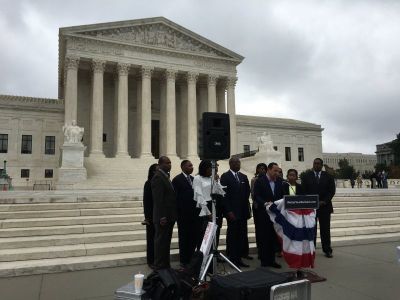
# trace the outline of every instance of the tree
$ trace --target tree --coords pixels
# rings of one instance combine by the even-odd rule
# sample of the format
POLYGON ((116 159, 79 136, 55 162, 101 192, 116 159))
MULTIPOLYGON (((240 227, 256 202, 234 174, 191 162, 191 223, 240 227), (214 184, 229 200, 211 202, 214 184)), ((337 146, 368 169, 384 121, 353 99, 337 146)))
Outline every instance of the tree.
POLYGON ((347 159, 340 159, 338 163, 339 164, 339 168, 337 171, 338 175, 338 179, 349 179, 353 178, 353 180, 356 176, 356 173, 354 167, 350 165, 347 159))
POLYGON ((399 166, 400 164, 400 133, 396 135, 396 139, 391 142, 390 143, 390 148, 392 149, 394 156, 394 165, 399 166))
POLYGON ((374 168, 377 172, 381 172, 383 171, 388 172, 389 170, 389 166, 388 166, 385 164, 381 163, 377 163, 374 167, 374 168))

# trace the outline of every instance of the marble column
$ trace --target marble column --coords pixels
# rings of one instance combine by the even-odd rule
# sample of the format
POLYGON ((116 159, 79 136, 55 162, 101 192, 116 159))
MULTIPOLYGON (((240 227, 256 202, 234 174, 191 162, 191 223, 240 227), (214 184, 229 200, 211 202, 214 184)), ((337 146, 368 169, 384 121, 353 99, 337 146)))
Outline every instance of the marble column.
POLYGON ((178 93, 176 98, 177 100, 176 106, 177 106, 177 154, 180 158, 186 158, 188 151, 188 92, 188 86, 186 81, 179 81, 178 86, 178 90, 177 88, 178 93))
POLYGON ((167 120, 166 99, 166 82, 165 78, 162 78, 160 82, 160 122, 159 127, 160 125, 159 145, 160 147, 159 152, 160 156, 164 156, 167 152, 166 153, 167 134, 166 130, 167 126, 166 127, 167 120))
POLYGON ((207 93, 208 93, 207 89, 207 85, 202 82, 199 82, 198 87, 198 92, 197 107, 198 111, 197 112, 199 122, 202 118, 202 116, 203 112, 207 112, 208 110, 208 97, 207 93))
POLYGON ((217 86, 217 111, 220 113, 226 113, 226 101, 225 97, 226 83, 224 82, 220 82, 217 86))
POLYGON ((230 120, 230 130, 231 150, 230 148, 231 155, 237 154, 237 143, 236 122, 235 101, 235 86, 237 81, 237 77, 230 77, 232 78, 228 78, 227 85, 227 113, 229 114, 230 120))
POLYGON ((175 83, 177 71, 173 70, 166 70, 165 74, 166 82, 166 114, 167 118, 166 127, 166 155, 170 157, 176 156, 176 104, 175 83))
POLYGON ((92 78, 92 96, 90 126, 90 156, 96 155, 104 157, 103 150, 103 97, 104 93, 103 84, 103 76, 106 62, 101 60, 95 60, 95 58, 92 62, 93 77, 92 78))
POLYGON ((140 128, 141 128, 140 132, 141 144, 140 158, 153 158, 151 151, 151 80, 152 72, 153 68, 143 66, 141 70, 142 80, 142 92, 140 108, 141 120, 140 128))
POLYGON ((216 85, 217 77, 214 75, 208 75, 207 80, 208 98, 208 102, 207 111, 210 112, 217 112, 217 106, 216 89, 216 85))
POLYGON ((187 121, 188 133, 187 140, 188 144, 187 149, 187 159, 198 159, 198 127, 197 114, 196 84, 198 77, 198 73, 189 72, 187 75, 187 121))
POLYGON ((65 59, 64 69, 65 67, 65 78, 64 92, 65 114, 65 122, 63 123, 70 125, 73 120, 77 121, 77 98, 78 80, 78 76, 79 58, 74 56, 67 56, 65 59))
POLYGON ((116 153, 116 157, 122 158, 123 157, 129 157, 128 150, 128 77, 130 65, 129 64, 119 63, 117 66, 118 79, 117 106, 118 106, 117 113, 117 127, 116 146, 117 144, 116 153))

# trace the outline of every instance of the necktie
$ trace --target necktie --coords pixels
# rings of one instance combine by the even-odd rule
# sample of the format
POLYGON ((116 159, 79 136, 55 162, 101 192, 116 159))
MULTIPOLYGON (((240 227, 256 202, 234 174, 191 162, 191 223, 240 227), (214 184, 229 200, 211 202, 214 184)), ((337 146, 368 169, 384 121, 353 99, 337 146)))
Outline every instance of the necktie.
POLYGON ((238 183, 240 183, 239 176, 238 178, 238 173, 235 173, 235 177, 238 183))
POLYGON ((190 176, 186 176, 187 179, 190 185, 192 186, 192 182, 190 176))
POLYGON ((316 173, 316 179, 318 185, 319 183, 320 177, 319 176, 319 172, 316 173))

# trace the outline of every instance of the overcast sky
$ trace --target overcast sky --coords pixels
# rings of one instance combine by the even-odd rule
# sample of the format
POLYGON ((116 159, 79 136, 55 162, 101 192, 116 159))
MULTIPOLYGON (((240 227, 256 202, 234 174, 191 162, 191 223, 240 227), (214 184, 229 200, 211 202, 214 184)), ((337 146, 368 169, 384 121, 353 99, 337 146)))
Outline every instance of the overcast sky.
POLYGON ((393 0, 309 1, 303 0, 249 1, 170 0, 166 1, 106 0, 85 1, 67 0, 0 0, 0 93, 27 96, 57 98, 58 48, 58 27, 162 16, 244 56, 244 60, 238 68, 238 81, 236 91, 236 112, 242 114, 289 118, 320 124, 323 128, 323 152, 351 152, 374 153, 376 144, 394 139, 400 128, 400 1, 393 0))

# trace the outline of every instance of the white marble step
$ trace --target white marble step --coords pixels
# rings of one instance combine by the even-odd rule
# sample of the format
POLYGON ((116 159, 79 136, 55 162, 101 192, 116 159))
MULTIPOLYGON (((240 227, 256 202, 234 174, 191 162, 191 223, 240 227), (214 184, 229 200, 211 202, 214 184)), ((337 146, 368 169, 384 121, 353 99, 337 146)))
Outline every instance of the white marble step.
POLYGON ((332 214, 331 219, 332 220, 351 220, 362 219, 366 219, 375 218, 373 219, 380 218, 389 218, 400 217, 400 211, 389 211, 385 212, 367 212, 353 213, 349 213, 335 214, 337 213, 332 214))
POLYGON ((143 214, 128 215, 116 215, 108 216, 110 215, 98 216, 88 216, 68 217, 46 218, 38 218, 20 219, 4 220, 0 220, 0 228, 23 228, 52 226, 73 225, 100 224, 120 223, 131 222, 141 222, 143 219, 143 214))
POLYGON ((66 193, 59 194, 58 191, 49 191, 47 193, 32 191, 22 193, 20 192, 15 192, 16 194, 9 192, 4 192, 0 193, 0 205, 9 204, 28 204, 51 203, 70 203, 103 202, 107 202, 114 201, 118 202, 125 201, 142 201, 142 197, 143 191, 132 191, 132 194, 128 193, 122 193, 121 191, 103 190, 100 189, 94 193, 89 193, 93 190, 82 191, 78 191, 82 194, 74 194, 71 190, 70 194, 66 193), (112 195, 108 193, 113 192, 112 195))
POLYGON ((362 202, 350 201, 350 198, 349 201, 337 202, 333 202, 334 209, 338 208, 347 207, 360 207, 379 206, 396 206, 400 205, 400 199, 398 200, 390 200, 370 201, 364 201, 362 202))
MULTIPOLYGON (((145 252, 136 251, 138 252, 103 255, 69 257, 63 258, 32 260, 23 261, 1 262, 0 264, 0 277, 10 277, 26 275, 74 271, 99 268, 123 266, 141 264, 146 264, 145 252)), ((172 259, 177 259, 177 250, 172 251, 172 259)))
POLYGON ((143 208, 133 208, 129 207, 127 208, 103 208, 99 209, 95 208, 91 209, 82 209, 60 210, 34 211, 26 211, 4 212, 0 212, 0 220, 20 219, 35 218, 44 218, 67 217, 90 216, 113 215, 139 214, 143 214, 143 208))
MULTIPOLYGON (((104 242, 85 244, 68 245, 45 247, 36 247, 13 249, 0 249, 0 261, 5 262, 38 259, 56 258, 78 256, 85 256, 109 254, 124 253, 128 252, 132 253, 138 251, 145 251, 146 245, 145 240, 137 240, 133 241, 126 241, 104 242)), ((171 242, 171 249, 175 249, 178 248, 178 240, 175 236, 171 242)), ((225 246, 225 235, 220 235, 220 244, 225 246)), ((255 238, 253 233, 249 233, 249 241, 254 242, 255 238)))
POLYGON ((363 207, 344 207, 334 208, 334 213, 337 214, 357 213, 372 212, 381 212, 396 211, 400 211, 400 203, 399 201, 399 205, 384 206, 378 205, 380 206, 374 206, 378 204, 374 203, 374 205, 363 207))
MULTIPOLYGON (((84 233, 78 233, 59 235, 38 236, 26 237, 17 237, 3 238, 0 244, 0 249, 11 249, 41 247, 49 247, 67 245, 87 244, 96 243, 105 243, 127 241, 141 241, 145 244, 146 236, 145 229, 133 230, 130 227, 129 230, 108 232, 84 233)), ((400 224, 391 224, 378 226, 372 225, 368 226, 346 227, 332 227, 331 232, 332 236, 348 236, 395 232, 400 232, 400 224)), ((254 230, 254 224, 249 224, 248 228, 249 236, 253 236, 254 230)), ((226 226, 224 225, 221 231, 222 236, 226 234, 226 226)), ((177 229, 175 226, 173 234, 173 237, 177 237, 177 229)))
POLYGON ((366 219, 344 220, 332 220, 331 223, 331 227, 334 228, 342 228, 353 227, 374 226, 391 225, 395 225, 400 224, 400 218, 398 217, 395 217, 391 218, 372 218, 366 219))
MULTIPOLYGON (((76 211, 70 212, 75 216, 63 217, 31 218, 14 219, 0 220, 0 228, 21 228, 54 226, 69 225, 98 224, 104 224, 128 222, 141 222, 144 218, 142 213, 128 214, 102 215, 92 215, 93 211, 85 211, 86 216, 77 215, 76 211)), ((332 220, 346 220, 388 218, 400 217, 400 210, 398 211, 370 212, 348 213, 334 213, 332 216, 332 220)), ((105 213, 107 212, 103 210, 97 210, 105 213)), ((124 213, 121 210, 117 212, 124 213)), ((250 219, 249 223, 253 221, 250 219)))
POLYGON ((59 210, 84 209, 91 209, 95 208, 99 209, 104 208, 142 208, 142 200, 132 200, 130 201, 125 201, 93 202, 69 203, 46 203, 24 204, 0 204, 0 212, 6 212, 29 211, 36 211, 59 210))
MULTIPOLYGON (((120 208, 140 208, 143 206, 141 198, 137 200, 113 201, 104 201, 69 203, 42 203, 20 204, 0 204, 0 217, 2 212, 19 212, 46 211, 50 210, 59 211, 63 210, 86 209, 120 208)), ((381 200, 377 202, 368 201, 360 202, 349 201, 345 202, 334 202, 334 208, 336 213, 340 212, 343 209, 349 209, 374 207, 375 208, 383 209, 391 207, 400 207, 400 198, 399 201, 387 200, 381 200)))
MULTIPOLYGON (((24 220, 28 219, 43 218, 71 217, 88 216, 112 215, 129 214, 138 216, 143 214, 143 208, 139 206, 133 206, 134 201, 123 203, 105 203, 101 202, 95 203, 83 203, 83 205, 78 205, 74 208, 74 204, 56 204, 50 208, 51 204, 47 204, 23 205, 20 210, 8 211, 0 211, 0 220, 12 220, 19 219, 24 220), (41 210, 40 208, 49 209, 47 210, 41 210), (37 207, 39 205, 42 207, 37 207)), ((340 207, 335 209, 334 219, 340 218, 339 215, 351 213, 369 213, 388 212, 392 213, 400 210, 400 206, 387 205, 385 206, 373 206, 351 207, 340 207)))
MULTIPOLYGON (((22 228, 10 228, 0 229, 0 238, 17 237, 45 236, 50 235, 62 235, 84 233, 111 232, 134 230, 141 230, 145 227, 138 221, 136 222, 115 223, 105 224, 97 224, 75 225, 53 226, 22 228)), ((354 220, 332 220, 332 228, 354 227, 369 226, 394 225, 400 224, 400 218, 397 217, 393 218, 360 219, 354 220)), ((252 219, 248 221, 248 227, 249 231, 252 231, 254 227, 254 223, 252 219)))
POLYGON ((363 195, 344 196, 336 195, 332 200, 333 203, 344 202, 375 202, 379 203, 382 201, 400 201, 400 192, 399 194, 391 195, 385 195, 377 196, 373 194, 363 195))
MULTIPOLYGON (((140 264, 146 264, 145 251, 136 251, 133 252, 103 255, 80 256, 60 258, 40 259, 20 261, 0 262, 0 278, 47 273, 53 273, 92 269, 110 267, 124 266, 140 264)), ((352 245, 367 244, 395 241, 400 241, 400 233, 388 233, 384 234, 375 234, 367 236, 353 237, 332 237, 332 247, 352 245)), ((171 253, 171 258, 174 262, 178 259, 177 250, 172 248, 171 253)), ((255 243, 250 243, 250 248, 253 253, 256 247, 255 243)), ((220 250, 225 249, 222 244, 220 250)), ((317 249, 320 248, 318 242, 317 249)))
POLYGON ((125 223, 97 224, 76 225, 54 226, 41 227, 21 228, 14 228, 0 229, 0 238, 15 237, 45 236, 50 235, 62 235, 71 234, 86 233, 107 232, 111 232, 133 230, 140 230, 145 227, 139 222, 127 222, 125 223))

